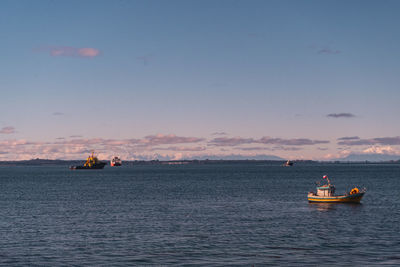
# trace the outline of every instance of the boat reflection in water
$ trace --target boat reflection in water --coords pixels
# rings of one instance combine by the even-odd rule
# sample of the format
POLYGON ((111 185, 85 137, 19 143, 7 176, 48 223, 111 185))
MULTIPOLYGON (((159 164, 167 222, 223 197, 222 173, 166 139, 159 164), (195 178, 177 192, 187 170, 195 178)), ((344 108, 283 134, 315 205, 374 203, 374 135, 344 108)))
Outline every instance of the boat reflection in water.
MULTIPOLYGON (((343 207, 343 205, 339 204, 331 203, 311 202, 309 204, 309 208, 313 210, 315 210, 319 212, 332 212, 338 210, 338 208, 343 207)), ((361 209, 363 205, 362 203, 357 203, 347 202, 346 207, 350 207, 353 213, 356 212, 360 211, 360 207, 361 209)))
POLYGON ((313 207, 317 209, 317 210, 322 212, 326 212, 330 211, 335 210, 337 209, 337 205, 333 205, 330 203, 319 203, 313 202, 311 203, 313 207))

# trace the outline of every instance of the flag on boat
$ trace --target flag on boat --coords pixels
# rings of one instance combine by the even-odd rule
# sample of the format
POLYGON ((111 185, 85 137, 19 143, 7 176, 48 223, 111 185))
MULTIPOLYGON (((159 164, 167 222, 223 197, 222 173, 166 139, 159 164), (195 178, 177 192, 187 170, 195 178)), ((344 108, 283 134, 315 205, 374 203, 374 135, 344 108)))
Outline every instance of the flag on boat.
POLYGON ((324 174, 323 179, 327 179, 328 177, 329 176, 325 175, 324 174))

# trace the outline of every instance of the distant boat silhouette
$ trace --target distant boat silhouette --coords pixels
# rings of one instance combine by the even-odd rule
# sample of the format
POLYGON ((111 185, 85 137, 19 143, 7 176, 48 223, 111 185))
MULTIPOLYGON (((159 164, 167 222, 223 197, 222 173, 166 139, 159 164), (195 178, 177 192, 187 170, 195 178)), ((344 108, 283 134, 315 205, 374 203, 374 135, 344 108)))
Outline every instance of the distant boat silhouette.
POLYGON ((121 166, 122 164, 122 162, 120 158, 116 156, 115 157, 114 156, 110 162, 110 165, 113 166, 121 166))
POLYGON ((292 161, 288 160, 287 162, 282 165, 288 167, 289 166, 293 166, 294 163, 292 161))
POLYGON ((103 169, 106 164, 106 163, 99 161, 97 157, 95 156, 94 155, 94 151, 92 151, 92 153, 87 159, 84 165, 82 166, 70 166, 71 171, 72 170, 81 169, 103 169))

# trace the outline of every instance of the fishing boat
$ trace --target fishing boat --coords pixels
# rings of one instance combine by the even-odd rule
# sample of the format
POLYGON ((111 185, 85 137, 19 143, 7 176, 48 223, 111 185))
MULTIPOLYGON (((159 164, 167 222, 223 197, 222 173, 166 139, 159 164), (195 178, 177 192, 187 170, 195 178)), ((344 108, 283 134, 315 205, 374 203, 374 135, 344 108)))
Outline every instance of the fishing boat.
POLYGON ((107 163, 99 161, 95 155, 94 157, 94 151, 92 151, 92 153, 87 159, 84 165, 82 166, 70 166, 70 169, 74 170, 79 169, 103 169, 106 164, 107 163))
POLYGON ((116 156, 112 158, 110 162, 110 165, 113 166, 121 166, 122 164, 122 162, 120 158, 116 156))
POLYGON ((342 195, 335 195, 335 185, 331 184, 329 179, 326 175, 322 177, 328 182, 325 184, 317 187, 317 192, 308 192, 308 202, 331 203, 359 203, 366 192, 365 188, 361 190, 356 187, 352 188, 349 192, 342 195))

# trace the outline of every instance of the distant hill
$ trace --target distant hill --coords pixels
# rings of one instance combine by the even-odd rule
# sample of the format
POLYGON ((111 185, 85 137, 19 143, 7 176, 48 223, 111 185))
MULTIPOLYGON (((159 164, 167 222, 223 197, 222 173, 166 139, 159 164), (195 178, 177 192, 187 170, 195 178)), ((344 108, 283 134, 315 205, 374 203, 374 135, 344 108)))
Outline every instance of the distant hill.
POLYGON ((26 160, 14 161, 0 161, 0 165, 13 166, 37 166, 56 165, 67 165, 65 166, 81 164, 85 161, 79 160, 57 160, 41 159, 37 158, 37 159, 26 160))
POLYGON ((398 155, 394 155, 376 154, 351 154, 344 158, 338 159, 338 161, 369 161, 373 162, 390 161, 396 161, 400 160, 400 156, 398 155))

